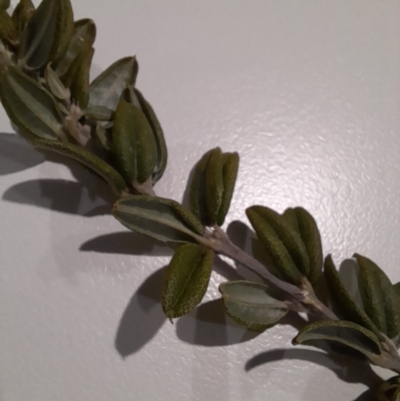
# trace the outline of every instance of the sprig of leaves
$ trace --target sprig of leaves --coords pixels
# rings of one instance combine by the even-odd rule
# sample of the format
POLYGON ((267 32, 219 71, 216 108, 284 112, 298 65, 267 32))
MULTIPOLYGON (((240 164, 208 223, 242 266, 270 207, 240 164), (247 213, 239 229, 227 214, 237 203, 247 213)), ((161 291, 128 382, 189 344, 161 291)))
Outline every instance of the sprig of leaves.
MULTIPOLYGON (((221 254, 256 272, 263 282, 240 280, 221 284, 219 288, 228 315, 251 330, 263 331, 275 325, 290 312, 306 312, 314 320, 303 328, 293 340, 294 344, 310 345, 327 350, 341 352, 351 349, 374 364, 400 373, 400 359, 396 349, 400 344, 400 283, 393 284, 379 266, 365 256, 353 255, 359 267, 358 286, 362 302, 361 306, 352 298, 341 279, 330 255, 324 257, 321 237, 317 223, 310 213, 301 207, 288 208, 282 214, 263 205, 250 206, 246 213, 258 241, 269 257, 273 265, 265 265, 233 244, 222 228, 230 207, 239 171, 239 155, 235 152, 224 152, 218 147, 205 153, 195 166, 189 188, 189 206, 185 207, 174 200, 157 197, 153 188, 163 175, 167 164, 167 149, 162 127, 150 103, 136 86, 139 67, 136 57, 131 56, 115 61, 91 83, 89 78, 97 27, 90 18, 75 21, 70 0, 43 0, 36 10, 30 0, 20 0, 12 14, 8 12, 10 0, 0 0, 0 99, 7 114, 19 134, 37 149, 56 152, 79 162, 91 169, 109 184, 116 197, 112 215, 128 229, 164 242, 174 249, 174 254, 166 270, 161 303, 165 316, 171 320, 189 313, 200 303, 207 291, 215 259, 221 254), (329 290, 331 308, 324 304, 316 295, 321 284, 329 290)), ((383 383, 377 393, 378 401, 400 401, 400 380, 398 376, 383 383)))

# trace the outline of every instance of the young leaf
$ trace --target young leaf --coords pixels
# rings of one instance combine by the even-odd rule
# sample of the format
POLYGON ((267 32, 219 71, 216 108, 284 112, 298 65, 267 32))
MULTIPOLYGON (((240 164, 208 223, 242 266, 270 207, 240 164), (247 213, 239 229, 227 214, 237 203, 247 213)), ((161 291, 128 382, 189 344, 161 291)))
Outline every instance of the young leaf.
POLYGON ((227 312, 233 319, 246 326, 252 329, 259 331, 263 330, 274 325, 286 315, 288 311, 288 307, 286 303, 276 299, 269 295, 269 289, 266 285, 247 281, 232 281, 220 285, 219 290, 223 297, 227 312))
POLYGON ((131 230, 144 234, 164 242, 175 242, 179 243, 196 242, 196 238, 203 235, 205 229, 191 212, 185 209, 178 203, 172 200, 144 195, 124 197, 117 201, 113 208, 113 216, 125 226, 131 230))
POLYGON ((208 216, 210 220, 210 225, 216 224, 217 219, 222 200, 224 190, 222 154, 221 150, 218 146, 211 153, 206 172, 206 200, 208 212, 208 216))
POLYGON ((211 226, 212 222, 209 217, 208 212, 206 198, 206 173, 209 161, 214 150, 209 150, 211 151, 206 152, 194 167, 193 176, 189 189, 189 205, 190 209, 196 217, 200 220, 203 225, 207 226, 211 226))
POLYGON ((0 83, 0 96, 3 106, 7 113, 9 118, 16 126, 24 128, 40 138, 49 139, 56 139, 62 133, 62 119, 56 107, 55 102, 51 95, 46 91, 34 80, 15 68, 10 66, 7 71, 2 75, 0 83))
POLYGON ((222 162, 223 166, 222 170, 223 178, 223 192, 221 204, 218 213, 217 220, 216 222, 218 226, 222 226, 224 222, 229 209, 235 186, 236 182, 239 164, 239 156, 237 152, 233 153, 224 153, 222 156, 222 162))
POLYGON ((9 39, 12 37, 14 28, 12 20, 10 16, 4 9, 0 8, 0 40, 9 39))
POLYGON ((83 109, 88 105, 89 97, 89 76, 91 63, 94 52, 93 47, 90 50, 83 52, 75 58, 66 74, 63 77, 63 82, 66 87, 70 89, 71 97, 80 108, 83 109))
POLYGON ((137 98, 138 105, 143 112, 147 119, 152 129, 157 147, 157 163, 152 175, 153 183, 157 182, 162 176, 166 168, 168 155, 164 136, 162 128, 156 115, 151 105, 147 101, 142 94, 138 89, 134 88, 134 92, 137 98))
POLYGON ((300 234, 298 221, 297 218, 296 211, 292 208, 287 208, 282 215, 283 218, 287 225, 291 227, 296 233, 300 234))
POLYGON ((329 255, 325 258, 324 271, 325 280, 333 299, 339 308, 341 316, 345 319, 356 323, 364 327, 373 332, 380 337, 379 331, 375 325, 368 316, 363 309, 359 307, 350 295, 341 280, 338 272, 333 262, 331 255, 329 255))
POLYGON ((107 151, 107 152, 111 150, 111 144, 109 139, 107 133, 106 129, 99 123, 97 123, 96 127, 93 133, 95 138, 100 146, 105 150, 107 151))
POLYGON ((70 43, 73 34, 74 26, 72 6, 71 5, 70 0, 57 0, 59 4, 58 12, 56 16, 57 18, 55 31, 53 40, 53 44, 50 53, 49 60, 51 61, 56 65, 62 58, 66 53, 70 43))
POLYGON ((210 249, 202 247, 196 244, 185 244, 178 247, 167 269, 163 287, 162 302, 162 308, 167 318, 172 319, 182 316, 188 313, 201 302, 206 292, 212 270, 214 256, 214 252, 210 249))
POLYGON ((50 60, 50 55, 55 46, 58 15, 60 10, 60 3, 56 0, 43 0, 39 6, 35 11, 26 26, 22 35, 18 56, 19 60, 18 62, 19 66, 33 70, 43 68, 50 60))
POLYGON ((14 10, 12 14, 12 21, 14 26, 17 31, 22 32, 35 11, 35 8, 31 0, 20 0, 14 10))
POLYGON ((358 254, 354 255, 359 266, 359 287, 365 311, 381 332, 385 333, 391 339, 399 335, 400 331, 400 307, 396 293, 389 279, 383 271, 371 260, 358 254))
POLYGON ((293 344, 297 344, 312 345, 317 344, 319 340, 331 341, 339 343, 354 349, 362 353, 374 363, 378 361, 382 352, 381 343, 377 336, 372 332, 359 325, 352 322, 336 320, 327 320, 310 324, 300 331, 298 335, 293 339, 293 344))
POLYGON ((109 121, 112 119, 113 113, 111 110, 104 106, 92 106, 87 108, 86 108, 84 112, 85 116, 92 118, 99 121, 109 121))
POLYGON ((56 98, 64 101, 70 98, 70 91, 65 88, 65 87, 54 71, 51 67, 51 64, 49 63, 45 71, 45 80, 51 92, 56 98))
POLYGON ((92 153, 89 152, 72 144, 55 141, 41 140, 36 140, 31 143, 36 148, 53 151, 78 161, 85 165, 94 171, 109 183, 115 193, 119 196, 126 189, 126 185, 123 179, 115 169, 107 163, 92 153))
POLYGON ((276 231, 271 226, 269 223, 269 216, 264 216, 263 209, 257 205, 246 209, 246 214, 254 229, 260 242, 271 256, 275 266, 285 277, 290 283, 297 285, 301 284, 303 276, 298 268, 284 242, 276 231))
POLYGON ((133 104, 128 103, 122 95, 115 113, 112 135, 113 151, 115 155, 117 163, 127 182, 134 183, 134 182, 143 183, 148 180, 153 172, 157 162, 157 148, 151 128, 143 112, 133 104))
POLYGON ((58 63, 56 67, 55 71, 59 77, 63 77, 66 74, 74 60, 81 54, 88 52, 92 47, 95 40, 96 34, 96 27, 94 21, 90 19, 83 19, 75 22, 73 28, 72 36, 70 41, 66 52, 62 58, 58 63))
POLYGON ((90 91, 89 106, 105 106, 114 111, 118 104, 123 90, 129 85, 134 85, 138 71, 138 64, 135 57, 126 57, 115 62, 96 78, 90 85, 90 91))
POLYGON ((311 214, 302 207, 296 207, 294 210, 296 217, 297 229, 301 239, 305 246, 309 259, 310 270, 307 277, 312 284, 316 283, 321 275, 323 262, 323 255, 322 244, 320 235, 317 224, 311 214))

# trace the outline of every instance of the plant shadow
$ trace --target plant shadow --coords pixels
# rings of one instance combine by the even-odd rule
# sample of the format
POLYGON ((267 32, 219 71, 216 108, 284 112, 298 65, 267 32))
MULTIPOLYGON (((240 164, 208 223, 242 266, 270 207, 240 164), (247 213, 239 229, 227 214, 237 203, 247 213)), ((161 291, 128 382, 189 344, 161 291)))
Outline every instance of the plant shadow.
POLYGON ((43 156, 32 148, 23 138, 16 134, 8 133, 0 133, 0 176, 16 173, 30 168, 40 164, 45 160, 43 156))
POLYGON ((275 349, 258 354, 246 362, 245 369, 247 372, 256 368, 262 365, 284 360, 301 360, 317 364, 332 371, 339 379, 347 383, 355 383, 365 385, 369 389, 352 401, 371 401, 376 399, 375 394, 377 388, 383 381, 381 377, 373 371, 370 364, 366 360, 354 358, 346 355, 331 353, 327 353, 320 351, 305 349, 275 349))
POLYGON ((3 195, 3 200, 16 203, 35 206, 69 214, 75 214, 88 217, 100 215, 110 214, 112 205, 115 200, 115 196, 106 182, 90 170, 86 168, 79 163, 60 155, 55 155, 50 152, 46 152, 46 159, 51 162, 64 164, 68 167, 76 181, 60 179, 37 179, 19 183, 7 189, 3 195))
POLYGON ((115 339, 115 348, 122 358, 125 358, 136 353, 152 339, 160 329, 166 320, 160 305, 160 300, 162 288, 162 283, 165 267, 156 271, 145 280, 134 294, 126 308, 121 318, 117 331, 115 339))

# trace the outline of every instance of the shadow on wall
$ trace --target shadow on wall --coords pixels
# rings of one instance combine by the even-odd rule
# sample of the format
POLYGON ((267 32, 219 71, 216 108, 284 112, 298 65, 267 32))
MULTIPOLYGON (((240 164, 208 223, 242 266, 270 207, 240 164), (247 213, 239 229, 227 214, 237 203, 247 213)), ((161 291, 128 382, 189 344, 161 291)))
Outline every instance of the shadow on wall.
POLYGON ((6 175, 23 171, 44 162, 44 156, 36 151, 22 138, 16 134, 6 133, 0 133, 0 176, 6 175))
POLYGON ((16 134, 0 134, 0 175, 4 175, 19 172, 37 165, 46 160, 66 165, 78 182, 59 179, 40 179, 27 181, 17 184, 6 190, 3 196, 3 200, 45 208, 64 213, 81 215, 89 217, 99 215, 109 214, 115 198, 109 187, 100 177, 73 160, 51 152, 46 152, 46 158, 40 153, 34 149, 22 138, 16 134))

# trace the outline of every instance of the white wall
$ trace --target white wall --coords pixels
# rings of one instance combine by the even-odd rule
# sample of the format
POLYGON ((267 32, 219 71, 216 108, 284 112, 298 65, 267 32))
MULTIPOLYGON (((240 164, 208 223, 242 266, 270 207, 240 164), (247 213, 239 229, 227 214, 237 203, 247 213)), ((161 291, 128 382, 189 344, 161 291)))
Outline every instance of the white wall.
MULTIPOLYGON (((153 103, 165 130, 170 156, 168 171, 157 187, 158 194, 181 200, 189 170, 204 151, 219 144, 225 151, 238 150, 241 156, 240 174, 228 223, 235 220, 246 222, 244 208, 258 202, 280 210, 292 205, 303 205, 313 213, 321 227, 326 253, 332 252, 337 263, 356 252, 367 255, 383 266, 393 281, 400 281, 400 0, 278 0, 140 0, 97 1, 81 0, 74 2, 76 18, 92 16, 99 29, 93 70, 97 73, 119 57, 136 53, 140 63, 138 86, 153 103)), ((66 166, 46 162, 14 136, 3 110, 0 115, 0 189, 3 198, 0 209, 0 401, 58 401, 163 400, 167 401, 316 400, 354 400, 375 377, 356 366, 350 376, 338 363, 315 351, 304 351, 289 344, 296 331, 291 325, 281 325, 255 338, 225 317, 218 299, 218 284, 226 279, 215 272, 203 307, 172 325, 165 322, 159 304, 160 268, 168 262, 169 251, 158 247, 143 255, 152 245, 151 241, 129 234, 109 215, 86 216, 104 210, 105 200, 88 194, 87 185, 95 192, 108 195, 101 181, 75 166, 74 171, 85 184, 77 183, 66 166)))

